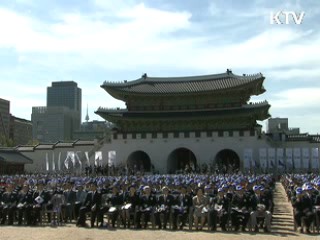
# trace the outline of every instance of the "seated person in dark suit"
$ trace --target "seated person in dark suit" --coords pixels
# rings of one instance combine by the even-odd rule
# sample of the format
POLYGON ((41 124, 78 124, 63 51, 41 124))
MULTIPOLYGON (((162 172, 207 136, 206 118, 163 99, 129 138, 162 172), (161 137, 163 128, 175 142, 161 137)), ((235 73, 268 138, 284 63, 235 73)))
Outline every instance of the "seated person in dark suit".
POLYGON ((163 229, 166 229, 167 223, 170 217, 171 208, 175 201, 174 197, 173 196, 169 194, 169 190, 167 186, 166 186, 162 188, 162 193, 163 193, 157 200, 155 215, 156 224, 157 224, 159 229, 161 229, 163 224, 163 229), (160 216, 163 215, 163 223, 162 225, 161 220, 160 216))
POLYGON ((239 186, 236 186, 236 193, 235 193, 231 202, 231 208, 232 206, 231 212, 232 224, 235 228, 235 232, 236 230, 237 232, 242 224, 242 231, 246 231, 246 227, 249 219, 250 217, 250 210, 249 212, 250 204, 250 200, 246 194, 245 195, 244 189, 241 185, 237 185, 239 186))
POLYGON ((26 223, 27 225, 31 225, 32 224, 32 220, 33 198, 33 194, 31 190, 30 191, 29 186, 28 184, 24 184, 21 191, 18 194, 18 203, 17 207, 18 211, 18 224, 21 225, 23 216, 25 217, 26 223))
POLYGON ((8 216, 8 225, 13 225, 14 217, 17 205, 18 199, 17 194, 13 191, 14 189, 14 187, 11 183, 6 186, 5 191, 2 195, 1 199, 2 211, 2 218, 1 222, 2 226, 6 221, 8 216))
MULTIPOLYGON (((36 191, 33 192, 33 213, 34 211, 33 225, 35 225, 41 221, 41 210, 43 210, 49 203, 50 205, 51 194, 47 191, 44 189, 45 182, 44 180, 40 180, 37 182, 37 186, 36 191)), ((50 222, 51 217, 48 213, 48 219, 50 222)))
POLYGON ((86 218, 85 214, 88 212, 91 212, 91 217, 90 221, 91 223, 91 227, 94 227, 94 224, 99 212, 101 204, 101 193, 97 191, 97 183, 95 182, 91 182, 90 186, 90 190, 87 195, 84 204, 84 206, 80 208, 79 217, 77 221, 77 226, 81 227, 85 227, 86 225, 85 220, 86 222, 86 218))
POLYGON ((119 189, 116 185, 112 187, 112 193, 109 199, 108 200, 108 208, 109 206, 108 212, 108 216, 110 217, 112 225, 112 227, 115 227, 115 223, 118 217, 121 207, 123 204, 123 198, 122 194, 119 194, 119 189))
POLYGON ((305 218, 306 230, 307 233, 310 233, 310 229, 309 229, 314 217, 313 210, 313 206, 311 197, 305 193, 302 189, 303 188, 298 187, 296 190, 296 196, 292 198, 292 205, 295 210, 295 213, 294 218, 298 226, 300 232, 303 233, 304 231, 302 227, 302 220, 303 216, 305 218))
POLYGON ((151 189, 149 186, 145 186, 143 189, 143 194, 144 195, 140 196, 140 204, 139 208, 137 212, 137 228, 141 228, 141 224, 140 220, 142 215, 144 218, 144 228, 147 228, 147 225, 150 220, 151 216, 152 213, 153 215, 154 208, 156 204, 156 197, 151 193, 151 189))
MULTIPOLYGON (((129 229, 131 224, 130 218, 131 214, 135 214, 136 209, 139 205, 139 203, 140 199, 138 194, 134 185, 132 185, 131 187, 130 185, 129 191, 125 193, 124 200, 124 204, 122 208, 122 215, 124 223, 124 227, 128 226, 129 229)), ((134 224, 136 224, 135 222, 134 224)))
POLYGON ((190 208, 191 208, 193 203, 190 194, 187 194, 187 187, 185 186, 181 186, 180 189, 180 193, 175 200, 174 206, 172 207, 173 209, 173 228, 174 230, 177 229, 177 223, 179 219, 180 223, 179 227, 181 230, 185 226, 185 222, 189 214, 190 208))

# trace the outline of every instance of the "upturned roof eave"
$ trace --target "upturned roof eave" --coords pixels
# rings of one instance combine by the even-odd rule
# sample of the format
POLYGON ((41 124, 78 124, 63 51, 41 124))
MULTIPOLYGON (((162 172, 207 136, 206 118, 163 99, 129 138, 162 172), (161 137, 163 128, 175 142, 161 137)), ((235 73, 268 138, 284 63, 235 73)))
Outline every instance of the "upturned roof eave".
POLYGON ((164 111, 139 111, 135 112, 123 110, 109 110, 111 111, 101 109, 95 112, 95 113, 103 118, 108 119, 126 119, 130 120, 147 118, 148 119, 154 119, 156 120, 160 118, 170 118, 174 119, 179 118, 178 114, 182 114, 185 119, 185 117, 192 118, 199 118, 202 112, 204 117, 208 118, 217 117, 223 117, 231 115, 238 116, 244 116, 249 114, 250 112, 255 113, 261 117, 257 116, 257 120, 264 120, 270 117, 269 110, 270 104, 266 101, 261 104, 254 105, 247 105, 246 107, 225 109, 218 109, 210 111, 211 110, 190 110, 188 113, 184 110, 178 111, 180 110, 164 111), (197 116, 191 115, 193 113, 200 114, 197 116), (177 114, 177 116, 168 116, 171 114, 177 114), (212 112, 209 114, 208 116, 208 112, 212 112))
POLYGON ((135 80, 129 81, 125 80, 120 82, 116 82, 106 81, 101 85, 102 89, 105 86, 131 86, 136 85, 142 83, 180 83, 198 81, 207 81, 212 80, 210 81, 220 80, 224 78, 246 79, 250 79, 254 78, 255 79, 264 78, 264 76, 260 73, 253 74, 249 75, 246 74, 242 76, 231 73, 221 73, 219 74, 200 75, 194 76, 172 77, 148 77, 150 76, 143 77, 143 76, 135 80))
POLYGON ((263 87, 263 82, 265 78, 261 77, 262 78, 256 78, 249 82, 245 82, 236 86, 222 88, 220 89, 208 89, 196 91, 163 91, 161 92, 157 91, 151 92, 153 91, 134 91, 127 88, 131 86, 107 86, 101 85, 102 88, 113 97, 119 100, 124 101, 125 101, 123 95, 140 96, 164 96, 183 95, 187 95, 191 96, 195 95, 204 94, 217 93, 219 92, 224 93, 227 91, 236 91, 240 89, 256 83, 258 81, 262 81, 260 89, 256 89, 250 94, 253 95, 260 95, 262 94, 266 91, 263 87))

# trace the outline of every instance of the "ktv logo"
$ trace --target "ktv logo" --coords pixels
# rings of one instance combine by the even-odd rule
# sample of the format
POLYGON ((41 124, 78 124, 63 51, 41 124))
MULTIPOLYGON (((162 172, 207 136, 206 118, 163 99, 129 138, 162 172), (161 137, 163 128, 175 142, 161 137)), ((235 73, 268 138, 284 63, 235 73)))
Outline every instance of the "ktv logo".
POLYGON ((273 12, 270 13, 270 24, 290 24, 292 23, 300 25, 302 22, 304 18, 305 14, 305 12, 301 12, 300 14, 293 11, 280 11, 275 13, 273 12))

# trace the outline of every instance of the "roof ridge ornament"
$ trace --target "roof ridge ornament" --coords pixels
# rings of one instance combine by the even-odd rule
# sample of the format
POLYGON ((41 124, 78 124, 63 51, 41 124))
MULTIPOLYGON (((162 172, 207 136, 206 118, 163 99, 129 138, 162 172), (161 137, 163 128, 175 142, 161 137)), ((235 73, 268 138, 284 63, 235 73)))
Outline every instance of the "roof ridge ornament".
POLYGON ((232 70, 231 69, 227 69, 227 75, 232 74, 232 70))
POLYGON ((147 77, 147 73, 144 73, 142 76, 142 77, 145 81, 147 77))

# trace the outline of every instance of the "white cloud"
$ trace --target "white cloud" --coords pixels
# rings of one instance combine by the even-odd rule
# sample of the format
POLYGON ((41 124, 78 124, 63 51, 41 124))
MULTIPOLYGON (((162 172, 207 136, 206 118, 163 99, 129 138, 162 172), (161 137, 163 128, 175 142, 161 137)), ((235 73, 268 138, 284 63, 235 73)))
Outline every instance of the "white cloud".
POLYGON ((319 107, 320 99, 320 88, 299 88, 295 89, 291 89, 274 94, 274 100, 271 101, 272 107, 275 109, 301 108, 308 108, 319 107))
POLYGON ((119 23, 106 22, 100 19, 96 19, 94 15, 83 15, 79 13, 70 13, 56 17, 61 20, 59 23, 47 24, 36 21, 27 16, 23 16, 6 9, 0 9, 0 30, 3 36, 0 40, 0 46, 7 47, 13 47, 20 52, 58 52, 62 53, 91 51, 109 53, 107 52, 125 51, 129 50, 137 46, 142 47, 144 43, 148 43, 161 34, 167 34, 188 27, 191 14, 186 12, 174 12, 164 11, 146 7, 143 3, 129 9, 120 9, 115 15, 123 20, 119 23))
POLYGON ((298 68, 294 68, 282 70, 272 70, 268 72, 268 79, 283 80, 293 81, 292 80, 293 78, 296 82, 297 81, 305 82, 314 81, 316 78, 319 83, 320 77, 320 69, 312 69, 312 67, 305 69, 298 68))
MULTIPOLYGON (((12 49, 17 54, 15 67, 0 70, 0 79, 11 79, 11 83, 1 86, 0 95, 12 101, 12 108, 22 112, 25 106, 31 114, 31 106, 45 104, 46 87, 53 81, 73 79, 79 83, 73 76, 84 69, 99 68, 105 70, 105 76, 98 76, 92 73, 92 78, 82 81, 102 83, 104 79, 117 80, 111 73, 117 72, 127 80, 139 78, 128 74, 128 72, 141 74, 146 71, 150 73, 155 72, 168 77, 168 69, 175 74, 175 70, 179 69, 179 76, 183 69, 188 73, 201 74, 220 72, 231 67, 236 74, 246 73, 263 72, 268 79, 292 81, 314 79, 320 76, 320 35, 315 24, 308 29, 302 26, 270 26, 269 21, 269 10, 300 9, 300 4, 295 5, 291 3, 279 4, 273 9, 260 3, 254 11, 237 11, 230 8, 226 9, 229 16, 219 21, 193 22, 193 11, 163 10, 133 1, 115 1, 93 0, 95 12, 72 11, 56 12, 54 21, 41 21, 30 14, 26 15, 0 7, 0 48, 12 49), (262 16, 266 18, 257 24, 249 19, 262 16), (231 30, 227 28, 234 25, 238 28, 231 30), (211 30, 210 23, 214 29, 221 29, 218 31, 211 30), (8 88, 16 91, 5 92, 8 88), (226 26, 226 33, 221 26, 226 26), (35 87, 34 80, 39 84, 35 87), (248 20, 248 25, 242 23, 248 20), (183 37, 177 35, 182 32, 183 37), (250 33, 254 29, 256 33, 250 33)), ((272 93, 269 101, 272 105, 271 110, 276 113, 286 109, 302 108, 319 101, 315 88, 306 88, 302 89, 290 89, 284 92, 272 93)), ((123 103, 112 98, 96 85, 82 84, 84 110, 87 102, 90 109, 96 110, 99 106, 114 107, 118 106, 123 107, 123 103)), ((219 5, 212 1, 208 9, 215 17, 221 17, 224 13, 219 5)), ((314 9, 313 14, 318 13, 314 9)))

